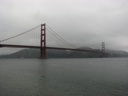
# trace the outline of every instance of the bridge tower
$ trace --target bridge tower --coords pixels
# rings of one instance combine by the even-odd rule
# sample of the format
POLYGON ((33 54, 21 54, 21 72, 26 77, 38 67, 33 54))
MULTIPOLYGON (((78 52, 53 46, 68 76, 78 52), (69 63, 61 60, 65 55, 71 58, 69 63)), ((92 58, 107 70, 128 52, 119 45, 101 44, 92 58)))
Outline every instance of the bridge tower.
POLYGON ((102 54, 104 58, 105 55, 105 42, 102 42, 102 54))
POLYGON ((40 58, 45 59, 46 57, 46 24, 41 24, 41 31, 40 44, 41 47, 40 52, 40 58))

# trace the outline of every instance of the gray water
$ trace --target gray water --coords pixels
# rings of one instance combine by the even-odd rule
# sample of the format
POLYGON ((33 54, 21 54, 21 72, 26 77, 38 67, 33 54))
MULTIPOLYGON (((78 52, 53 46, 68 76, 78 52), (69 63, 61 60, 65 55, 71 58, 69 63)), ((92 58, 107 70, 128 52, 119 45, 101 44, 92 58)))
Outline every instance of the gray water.
POLYGON ((128 58, 101 58, 97 59, 48 59, 44 60, 38 59, 0 59, 0 96, 128 96, 128 58))

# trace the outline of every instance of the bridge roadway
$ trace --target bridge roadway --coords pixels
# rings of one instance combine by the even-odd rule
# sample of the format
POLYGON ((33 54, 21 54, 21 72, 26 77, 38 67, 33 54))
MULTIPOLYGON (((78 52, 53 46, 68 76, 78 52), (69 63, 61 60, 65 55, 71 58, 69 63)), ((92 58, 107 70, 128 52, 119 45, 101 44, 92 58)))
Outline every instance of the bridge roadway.
MULTIPOLYGON (((98 53, 102 53, 103 52, 99 50, 89 49, 76 49, 70 48, 66 48, 52 47, 46 47, 46 49, 50 49, 63 50, 68 50, 77 51, 90 52, 98 53)), ((34 46, 20 45, 16 45, 4 44, 0 44, 0 47, 7 47, 20 48, 34 48, 41 49, 41 47, 39 46, 34 46)))

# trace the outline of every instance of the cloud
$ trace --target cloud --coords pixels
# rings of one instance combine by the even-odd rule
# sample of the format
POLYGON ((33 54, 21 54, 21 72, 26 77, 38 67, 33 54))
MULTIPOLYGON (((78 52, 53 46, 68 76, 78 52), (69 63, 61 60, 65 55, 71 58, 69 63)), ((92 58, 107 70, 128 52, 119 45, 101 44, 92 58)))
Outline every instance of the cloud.
MULTIPOLYGON (((12 36, 21 32, 25 31, 30 28, 37 25, 45 22, 47 24, 60 35, 65 39, 78 47, 85 47, 100 48, 101 46, 101 42, 105 41, 107 49, 120 49, 128 51, 128 45, 126 41, 128 41, 127 37, 128 37, 128 2, 127 0, 1 0, 0 3, 0 33, 1 39, 8 38, 6 37, 12 36)), ((50 46, 63 45, 56 40, 55 39, 51 40, 49 39, 47 44, 53 44, 50 46)), ((32 37, 28 37, 28 41, 32 41, 32 37)))

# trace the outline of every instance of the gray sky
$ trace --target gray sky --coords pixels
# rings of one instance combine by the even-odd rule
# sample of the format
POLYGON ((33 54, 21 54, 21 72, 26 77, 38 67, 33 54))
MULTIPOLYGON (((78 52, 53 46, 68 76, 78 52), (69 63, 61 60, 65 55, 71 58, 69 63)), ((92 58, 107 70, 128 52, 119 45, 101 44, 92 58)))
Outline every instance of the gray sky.
POLYGON ((101 48, 101 42, 105 41, 106 45, 106 48, 111 49, 119 49, 128 51, 128 0, 0 0, 0 40, 6 37, 12 36, 16 34, 27 30, 42 23, 46 23, 47 24, 60 35, 65 39, 78 47, 86 47, 97 48, 101 48))

